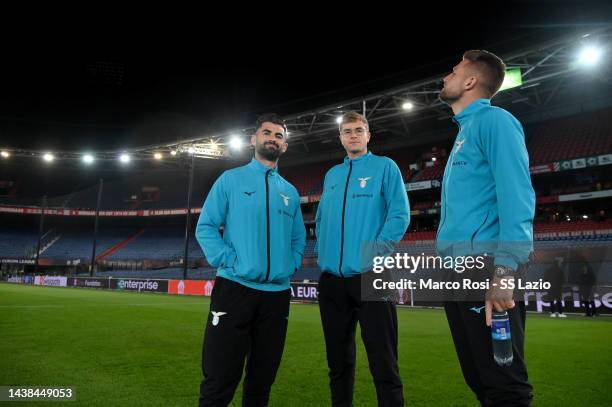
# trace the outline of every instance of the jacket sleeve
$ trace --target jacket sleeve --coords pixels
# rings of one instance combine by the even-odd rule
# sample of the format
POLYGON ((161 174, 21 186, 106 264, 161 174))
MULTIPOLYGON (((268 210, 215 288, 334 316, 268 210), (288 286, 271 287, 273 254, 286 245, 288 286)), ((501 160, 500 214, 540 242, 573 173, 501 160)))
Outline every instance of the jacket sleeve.
POLYGON ((316 235, 315 252, 319 253, 320 229, 321 220, 322 216, 322 206, 325 198, 326 184, 327 178, 329 171, 325 175, 323 184, 321 197, 319 203, 317 207, 317 211, 315 217, 315 237, 316 235))
POLYGON ((533 249, 533 220, 535 209, 535 194, 532 187, 529 169, 529 160, 523 131, 519 122, 507 112, 501 109, 494 109, 483 122, 485 127, 480 133, 484 153, 490 165, 495 184, 499 221, 499 236, 495 258, 495 264, 507 266, 516 270, 519 264, 527 262, 533 249))
POLYGON ((294 260, 296 270, 301 268, 302 258, 304 253, 306 234, 299 198, 297 191, 295 195, 298 203, 294 216, 292 229, 291 248, 294 260))
POLYGON ((410 212, 408 199, 405 185, 402 178, 401 172, 395 162, 390 159, 385 169, 385 176, 383 181, 384 195, 387 210, 384 224, 377 238, 377 243, 396 243, 400 241, 404 235, 410 223, 410 212))
POLYGON ((227 180, 227 175, 225 172, 216 180, 209 193, 204 203, 196 228, 196 238, 202 249, 209 264, 214 267, 232 267, 236 259, 236 254, 234 249, 224 241, 219 230, 221 226, 225 224, 229 203, 228 199, 227 180))

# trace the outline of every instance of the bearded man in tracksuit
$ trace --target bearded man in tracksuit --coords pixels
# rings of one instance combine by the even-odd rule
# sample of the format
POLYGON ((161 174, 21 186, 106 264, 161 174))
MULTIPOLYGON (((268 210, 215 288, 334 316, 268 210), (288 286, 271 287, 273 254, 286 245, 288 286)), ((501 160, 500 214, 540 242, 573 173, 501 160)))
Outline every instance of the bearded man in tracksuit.
POLYGON ((514 302, 510 281, 520 278, 520 266, 528 262, 532 247, 535 197, 530 178, 527 149, 521 124, 508 112, 500 108, 491 106, 490 100, 500 88, 505 74, 505 65, 502 60, 487 51, 473 50, 465 53, 461 62, 443 79, 444 85, 438 97, 452 108, 459 131, 445 170, 442 186, 441 219, 437 237, 437 250, 440 255, 489 255, 488 266, 480 275, 481 279, 490 278, 490 290, 472 301, 449 301, 445 303, 445 309, 456 350, 465 380, 483 406, 529 406, 532 398, 532 387, 529 382, 524 357, 525 306, 523 301, 514 302), (491 321, 493 308, 498 312, 508 311, 513 349, 513 363, 508 367, 497 366, 492 356, 491 321), (506 281, 507 289, 503 289, 502 279, 506 281))
POLYGON ((271 388, 279 366, 284 346, 288 321, 290 297, 290 276, 301 266, 306 234, 297 190, 277 173, 278 158, 287 150, 287 130, 283 121, 276 115, 270 114, 258 118, 255 134, 251 138, 251 143, 255 148, 255 155, 249 164, 226 171, 217 179, 207 197, 196 230, 196 236, 210 265, 218 267, 204 339, 202 361, 203 379, 200 392, 200 406, 227 406, 232 400, 236 387, 240 381, 246 359, 246 374, 243 385, 243 406, 267 406, 271 388), (224 225, 223 236, 218 230, 224 225))
POLYGON ((367 148, 370 137, 367 119, 354 111, 343 115, 340 125, 340 140, 347 153, 344 162, 331 168, 325 176, 323 192, 316 216, 316 226, 318 253, 318 262, 322 272, 319 282, 318 298, 325 340, 333 407, 352 406, 355 369, 355 333, 358 320, 376 390, 379 406, 403 406, 403 390, 397 362, 398 329, 395 303, 391 301, 365 301, 361 294, 361 275, 372 270, 371 262, 364 261, 364 251, 382 249, 378 254, 392 254, 387 249, 401 240, 409 224, 409 205, 406 191, 399 168, 391 159, 371 154, 367 148))

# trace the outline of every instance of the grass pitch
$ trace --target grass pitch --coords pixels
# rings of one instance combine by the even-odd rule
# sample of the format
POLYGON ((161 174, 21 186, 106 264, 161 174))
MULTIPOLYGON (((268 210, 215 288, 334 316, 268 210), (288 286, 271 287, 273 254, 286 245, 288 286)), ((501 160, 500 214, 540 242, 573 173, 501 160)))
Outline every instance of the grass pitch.
MULTIPOLYGON (((72 406, 196 406, 201 377, 200 364, 203 329, 209 306, 208 298, 189 297, 70 288, 61 288, 0 284, 0 385, 33 386, 76 386, 77 401, 61 403, 72 406)), ((535 395, 534 406, 612 406, 611 368, 612 364, 612 318, 585 319, 581 317, 570 317, 564 320, 537 315, 528 315, 526 338, 526 357, 535 395)), ((400 367, 407 406, 476 406, 477 402, 463 381, 443 311, 437 310, 399 308, 400 367)), ((291 305, 289 329, 283 359, 271 397, 271 406, 329 406, 330 402, 323 337, 317 305, 291 305)), ((358 338, 358 362, 355 387, 355 406, 376 406, 375 392, 362 343, 358 338)), ((240 386, 232 405, 240 406, 240 386)), ((29 402, 21 405, 51 405, 47 402, 29 402)))

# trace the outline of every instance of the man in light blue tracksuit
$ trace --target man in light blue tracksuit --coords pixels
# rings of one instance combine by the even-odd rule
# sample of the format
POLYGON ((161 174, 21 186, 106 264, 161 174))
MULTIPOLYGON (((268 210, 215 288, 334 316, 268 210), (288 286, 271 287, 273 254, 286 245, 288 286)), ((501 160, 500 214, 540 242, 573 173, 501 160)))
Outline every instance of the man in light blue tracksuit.
POLYGON ((287 130, 283 121, 275 114, 259 117, 251 143, 255 148, 255 156, 249 164, 224 172, 216 181, 206 199, 197 225, 196 236, 209 263, 217 270, 203 346, 202 361, 203 379, 200 394, 200 406, 226 406, 230 403, 243 372, 246 358, 246 374, 243 385, 243 406, 267 406, 271 387, 281 360, 287 328, 290 298, 290 276, 301 266, 306 234, 297 190, 277 173, 278 158, 287 150, 287 130), (224 226, 223 236, 218 230, 224 226))
POLYGON ((318 298, 326 345, 332 400, 333 407, 352 406, 355 366, 355 338, 356 322, 360 323, 361 331, 377 393, 379 406, 403 406, 403 392, 397 361, 397 317, 395 305, 392 301, 364 301, 361 294, 361 275, 372 270, 371 254, 379 255, 392 254, 394 244, 401 240, 409 224, 409 205, 406 191, 399 168, 391 159, 371 154, 367 148, 370 135, 367 120, 360 114, 351 112, 344 115, 340 124, 340 139, 347 153, 344 162, 331 168, 325 176, 323 192, 316 216, 316 227, 318 254, 318 262, 322 272, 319 282, 319 293, 318 298))
POLYGON ((490 255, 485 272, 480 271, 480 279, 491 279, 491 288, 480 301, 449 301, 445 303, 445 310, 464 378, 483 406, 529 406, 532 398, 532 387, 528 381, 523 349, 524 341, 525 313, 524 303, 519 300, 515 307, 512 288, 503 289, 502 280, 510 287, 521 268, 528 261, 532 248, 535 197, 530 178, 527 149, 521 124, 508 112, 500 108, 491 106, 490 100, 501 86, 505 73, 505 64, 496 56, 486 51, 474 50, 465 53, 462 60, 445 79, 439 98, 452 108, 459 131, 446 166, 442 184, 441 218, 437 238, 437 250, 441 256, 490 255), (493 360, 490 324, 493 310, 500 312, 508 310, 514 358, 509 367, 498 366, 493 360))

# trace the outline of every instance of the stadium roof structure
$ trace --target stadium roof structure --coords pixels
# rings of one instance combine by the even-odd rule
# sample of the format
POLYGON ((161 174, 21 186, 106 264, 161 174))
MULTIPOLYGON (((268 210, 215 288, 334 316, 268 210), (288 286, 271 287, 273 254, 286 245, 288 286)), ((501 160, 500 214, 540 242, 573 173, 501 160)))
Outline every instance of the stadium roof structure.
MULTIPOLYGON (((344 112, 352 110, 365 113, 376 139, 383 135, 386 142, 407 142, 420 135, 418 142, 427 142, 427 128, 438 131, 441 126, 434 123, 442 121, 443 127, 455 128, 451 121, 452 111, 438 99, 442 78, 446 73, 359 98, 342 101, 337 104, 299 113, 285 118, 290 132, 293 145, 301 143, 303 152, 307 153, 319 145, 338 140, 338 126, 335 119, 344 112), (412 107, 409 111, 403 108, 403 103, 410 103, 412 107), (424 126, 418 122, 427 122, 424 126)), ((581 48, 588 44, 599 44, 603 46, 612 44, 612 27, 591 32, 573 35, 531 47, 525 50, 502 56, 508 68, 520 68, 522 76, 522 85, 500 92, 494 99, 494 104, 503 106, 512 105, 512 111, 523 116, 536 113, 540 114, 557 105, 567 106, 571 101, 566 99, 565 91, 575 90, 578 84, 584 82, 595 82, 602 98, 610 98, 612 87, 612 59, 609 52, 598 70, 587 73, 575 62, 581 48)), ((248 134, 254 129, 246 129, 248 134)))
MULTIPOLYGON (((571 113, 571 109, 589 109, 612 105, 612 25, 587 32, 575 33, 561 38, 532 46, 524 50, 501 56, 509 69, 520 69, 522 83, 518 86, 500 92, 494 99, 495 104, 507 108, 527 123, 531 119, 536 120, 571 113), (599 66, 588 68, 576 63, 580 50, 586 46, 600 46, 604 52, 599 66)), ((437 98, 445 72, 436 75, 379 92, 290 115, 284 117, 290 133, 291 146, 287 154, 295 162, 307 160, 315 153, 319 156, 340 151, 336 118, 346 111, 357 111, 366 114, 374 137, 372 144, 383 149, 438 141, 449 137, 455 128, 450 119, 453 112, 437 98)), ((245 152, 234 152, 229 147, 231 137, 238 137, 244 139, 254 132, 254 128, 244 128, 171 143, 145 146, 128 150, 96 152, 96 160, 116 160, 120 153, 129 153, 132 160, 152 160, 156 154, 173 154, 184 157, 193 154, 197 157, 216 158, 244 156, 245 152)), ((25 150, 14 150, 9 153, 15 157, 43 157, 45 151, 25 150)), ((54 152, 56 159, 81 160, 84 155, 80 152, 54 152)))

